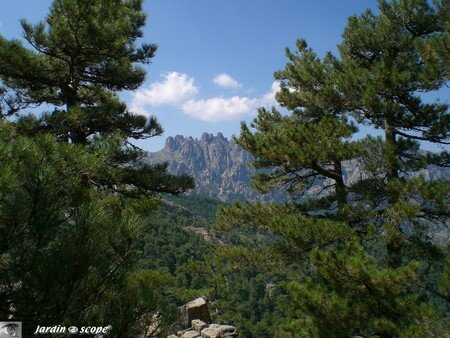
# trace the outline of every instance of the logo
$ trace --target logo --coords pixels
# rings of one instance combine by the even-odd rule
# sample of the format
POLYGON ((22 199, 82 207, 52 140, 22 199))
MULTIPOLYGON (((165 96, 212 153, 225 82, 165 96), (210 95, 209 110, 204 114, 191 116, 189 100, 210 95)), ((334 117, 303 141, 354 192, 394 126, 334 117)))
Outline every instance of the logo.
MULTIPOLYGON (((104 335, 109 333, 112 329, 112 325, 104 326, 81 326, 83 327, 72 326, 68 327, 59 325, 49 326, 42 326, 38 325, 33 335, 37 335, 46 334, 44 335, 53 334, 63 334, 67 333, 71 334, 90 335, 104 335)), ((9 337, 22 337, 20 336, 4 336, 0 335, 0 338, 9 337)))
POLYGON ((78 333, 78 328, 75 326, 71 326, 68 328, 68 332, 72 334, 74 334, 78 333))
POLYGON ((0 338, 10 338, 12 337, 17 338, 22 338, 22 324, 21 322, 7 321, 3 321, 5 322, 0 322, 0 338))

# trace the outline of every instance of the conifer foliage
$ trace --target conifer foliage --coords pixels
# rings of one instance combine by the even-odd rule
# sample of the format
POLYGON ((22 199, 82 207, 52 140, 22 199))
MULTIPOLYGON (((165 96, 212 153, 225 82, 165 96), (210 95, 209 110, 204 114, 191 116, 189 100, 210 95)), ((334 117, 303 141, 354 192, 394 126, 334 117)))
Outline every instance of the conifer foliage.
POLYGON ((281 330, 280 336, 333 337, 366 336, 393 337, 439 337, 450 329, 444 318, 449 308, 448 289, 442 287, 449 278, 445 265, 446 247, 429 238, 429 227, 434 224, 445 224, 448 218, 450 184, 444 179, 431 181, 417 173, 431 165, 448 166, 448 152, 431 153, 420 150, 423 142, 441 145, 449 143, 449 111, 447 103, 423 101, 421 93, 438 90, 448 82, 448 1, 430 3, 424 0, 401 0, 397 1, 379 1, 380 14, 369 11, 349 18, 337 56, 329 53, 320 59, 303 39, 298 41, 296 51, 286 50, 288 61, 284 69, 275 73, 275 78, 281 81, 281 90, 276 96, 278 103, 289 113, 261 108, 257 117, 250 125, 243 123, 240 135, 235 141, 255 156, 254 166, 271 170, 255 175, 254 184, 260 191, 287 187, 291 197, 287 205, 267 204, 239 204, 221 211, 218 225, 225 227, 245 225, 255 227, 270 234, 276 239, 272 254, 282 262, 301 267, 298 278, 289 285, 293 302, 293 316, 281 330), (354 138, 355 134, 362 125, 383 131, 383 137, 354 138), (351 179, 345 175, 345 165, 360 166, 362 177, 351 179), (322 187, 311 192, 311 186, 322 187))
POLYGON ((129 163, 137 164, 143 153, 129 143, 129 139, 147 139, 161 134, 163 130, 155 119, 131 113, 117 95, 119 91, 136 89, 144 82, 145 72, 141 65, 149 64, 157 49, 155 44, 137 45, 137 40, 141 38, 146 16, 142 9, 142 0, 95 0, 55 0, 45 21, 33 25, 22 19, 23 36, 30 48, 25 47, 21 41, 0 38, 0 74, 3 84, 3 116, 19 116, 18 127, 22 132, 30 135, 43 132, 52 134, 62 141, 90 146, 100 137, 116 136, 116 162, 119 167, 126 165, 118 182, 105 181, 99 185, 117 189, 118 183, 127 185, 127 192, 140 194, 153 191, 178 193, 192 185, 188 177, 173 178, 165 174, 166 167, 162 165, 152 167, 139 164, 139 169, 129 163), (38 118, 21 114, 25 108, 48 105, 53 108, 38 118))
MULTIPOLYGON (((85 325, 89 320, 101 323, 114 323, 118 326, 134 326, 137 314, 131 312, 128 317, 113 317, 99 316, 104 307, 119 306, 131 280, 138 273, 132 270, 134 258, 132 246, 142 235, 144 223, 134 208, 119 196, 93 189, 85 182, 104 175, 112 161, 111 153, 90 153, 82 146, 57 142, 51 135, 41 135, 31 138, 18 135, 13 125, 2 121, 0 129, 1 160, 0 181, 0 241, 1 273, 0 314, 2 318, 10 318, 23 321, 25 334, 31 335, 38 325, 50 325, 56 321, 61 325, 85 325)), ((141 307, 142 313, 155 311, 159 304, 149 298, 145 307, 141 307)), ((156 295, 159 277, 151 284, 144 284, 141 289, 156 295)), ((138 300, 129 306, 139 306, 138 300)))
POLYGON ((26 336, 30 336, 38 325, 113 325, 112 336, 123 337, 146 331, 142 328, 157 313, 162 313, 164 307, 159 288, 166 282, 165 276, 149 271, 136 271, 133 245, 143 236, 144 226, 142 218, 157 207, 160 193, 180 194, 193 186, 191 177, 168 175, 165 164, 149 166, 140 160, 145 153, 130 143, 134 139, 145 139, 162 134, 162 128, 154 118, 147 118, 129 111, 117 94, 123 90, 135 90, 145 79, 144 65, 149 63, 157 50, 154 44, 138 44, 146 18, 140 0, 54 0, 45 21, 35 24, 21 21, 25 43, 0 37, 1 120, 0 125, 0 317, 23 321, 26 336))

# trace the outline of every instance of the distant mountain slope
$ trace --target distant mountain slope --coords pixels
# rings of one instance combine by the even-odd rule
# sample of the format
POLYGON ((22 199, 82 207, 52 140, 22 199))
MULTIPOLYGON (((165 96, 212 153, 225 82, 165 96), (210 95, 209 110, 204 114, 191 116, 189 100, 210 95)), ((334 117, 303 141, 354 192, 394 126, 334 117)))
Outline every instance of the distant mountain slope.
MULTIPOLYGON (((252 158, 250 154, 219 133, 215 136, 205 132, 200 139, 178 135, 166 139, 165 147, 160 151, 148 154, 147 159, 150 163, 169 162, 169 171, 174 174, 188 173, 193 176, 196 182, 195 194, 215 198, 225 202, 232 202, 236 200, 273 200, 280 201, 286 199, 286 194, 281 191, 262 195, 250 187, 251 177, 255 170, 249 168, 252 158)), ((346 161, 343 169, 346 183, 352 184, 364 176, 361 168, 361 164, 356 161, 346 161)), ((421 172, 428 179, 435 179, 443 177, 450 178, 450 168, 431 167, 421 172)), ((318 194, 324 186, 330 183, 326 181, 320 181, 310 189, 309 194, 318 194)))
POLYGON ((225 202, 232 202, 236 200, 261 200, 280 199, 282 195, 276 193, 261 195, 250 187, 251 176, 254 172, 249 166, 251 159, 251 155, 219 133, 215 136, 205 132, 199 140, 191 137, 176 136, 167 138, 164 148, 160 151, 148 154, 147 160, 153 163, 165 161, 169 163, 169 172, 176 174, 187 173, 193 176, 196 182, 195 194, 216 198, 225 202))

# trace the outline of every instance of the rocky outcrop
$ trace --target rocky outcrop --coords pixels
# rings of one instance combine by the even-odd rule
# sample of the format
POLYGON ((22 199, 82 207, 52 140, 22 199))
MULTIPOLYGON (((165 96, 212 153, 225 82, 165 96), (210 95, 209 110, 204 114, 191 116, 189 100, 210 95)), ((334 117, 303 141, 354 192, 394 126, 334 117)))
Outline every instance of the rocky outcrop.
POLYGON ((203 240, 209 243, 222 244, 226 244, 224 243, 228 242, 223 239, 218 237, 216 233, 210 229, 208 229, 201 227, 187 226, 182 228, 184 229, 182 230, 189 232, 195 233, 203 238, 203 240))
MULTIPOLYGON (((186 173, 194 177, 196 185, 195 189, 192 193, 215 198, 225 202, 233 202, 237 200, 268 201, 286 201, 287 194, 281 190, 262 195, 251 187, 251 177, 256 171, 250 167, 252 156, 233 142, 224 137, 221 132, 215 136, 205 132, 200 139, 178 135, 166 139, 165 147, 160 151, 148 154, 146 160, 151 163, 169 162, 169 172, 176 174, 182 174, 186 173)), ((345 183, 350 185, 367 176, 363 170, 362 164, 355 160, 344 162, 343 168, 345 183)), ((431 166, 429 168, 407 175, 414 176, 420 174, 431 180, 450 177, 450 169, 431 166)), ((328 194, 331 189, 322 189, 331 183, 326 180, 317 180, 309 190, 308 195, 328 194)))
POLYGON ((160 208, 171 213, 173 213, 189 218, 199 217, 193 215, 192 212, 185 208, 175 203, 169 201, 165 199, 162 199, 160 204, 160 208))
POLYGON ((201 331, 201 337, 204 338, 212 338, 231 337, 238 337, 237 332, 236 334, 236 329, 234 326, 228 325, 211 324, 211 325, 205 328, 201 331))
POLYGON ((192 327, 184 331, 180 331, 176 334, 169 335, 167 338, 213 338, 238 337, 236 327, 230 325, 210 324, 210 325, 198 320, 194 322, 198 325, 196 327, 193 320, 192 327))
POLYGON ((179 331, 175 334, 170 335, 166 338, 207 338, 238 337, 237 328, 231 325, 211 324, 211 318, 208 307, 208 300, 204 297, 200 297, 180 307, 181 315, 181 322, 184 328, 185 329, 179 331))
POLYGON ((152 163, 169 162, 169 172, 176 174, 182 174, 186 173, 194 177, 196 185, 194 193, 199 195, 213 197, 225 202, 232 202, 236 200, 279 200, 283 194, 278 192, 262 195, 250 187, 251 177, 256 170, 249 168, 251 161, 251 155, 231 141, 224 137, 222 133, 215 135, 204 133, 200 139, 180 136, 170 137, 166 139, 165 147, 160 151, 148 154, 147 161, 152 163))
POLYGON ((211 323, 211 317, 209 312, 208 307, 207 301, 205 297, 200 297, 180 307, 180 310, 182 314, 182 322, 183 326, 189 326, 193 320, 199 320, 207 323, 211 323))

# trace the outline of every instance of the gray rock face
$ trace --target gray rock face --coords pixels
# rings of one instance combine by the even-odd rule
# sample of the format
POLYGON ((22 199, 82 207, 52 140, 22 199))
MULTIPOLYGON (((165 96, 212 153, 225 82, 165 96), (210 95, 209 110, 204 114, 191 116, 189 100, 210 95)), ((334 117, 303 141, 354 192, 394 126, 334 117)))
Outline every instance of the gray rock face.
MULTIPOLYGON (((148 154, 147 161, 152 163, 169 162, 169 172, 176 174, 182 174, 186 173, 194 177, 196 184, 196 188, 192 193, 219 199, 225 202, 232 202, 238 200, 267 201, 285 201, 288 195, 282 191, 277 191, 262 195, 250 187, 251 177, 256 171, 249 167, 253 156, 219 133, 215 136, 205 132, 200 139, 178 135, 166 139, 165 147, 160 151, 148 154)), ((361 163, 355 160, 345 162, 343 168, 346 184, 350 185, 365 177, 361 163)), ((450 178, 450 169, 431 166, 429 168, 410 175, 412 177, 422 173, 427 179, 450 178)), ((324 191, 322 188, 331 182, 323 180, 310 188, 308 195, 328 194, 330 189, 324 191)))
POLYGON ((193 330, 188 331, 184 332, 181 336, 181 338, 195 338, 200 337, 198 332, 193 330))
POLYGON ((200 332, 209 325, 198 319, 194 319, 196 320, 192 320, 191 324, 192 324, 193 329, 198 332, 200 332))
POLYGON ((237 337, 236 328, 233 326, 227 325, 211 324, 210 326, 206 328, 201 331, 201 337, 204 338, 212 338, 231 337, 237 337))
POLYGON ((225 202, 232 202, 236 200, 279 200, 282 195, 281 193, 274 193, 262 195, 250 187, 251 177, 255 171, 249 167, 251 160, 251 155, 219 133, 215 136, 205 132, 199 140, 191 137, 176 136, 167 138, 164 149, 157 152, 148 154, 147 160, 152 163, 169 162, 169 172, 176 174, 189 174, 194 177, 196 185, 194 193, 219 199, 225 202))
POLYGON ((186 304, 180 308, 183 315, 183 324, 186 326, 190 325, 193 320, 197 319, 207 323, 211 323, 211 317, 208 308, 207 300, 203 297, 200 297, 186 304))

